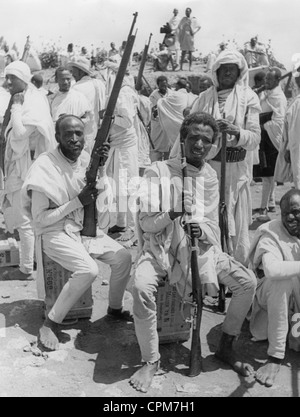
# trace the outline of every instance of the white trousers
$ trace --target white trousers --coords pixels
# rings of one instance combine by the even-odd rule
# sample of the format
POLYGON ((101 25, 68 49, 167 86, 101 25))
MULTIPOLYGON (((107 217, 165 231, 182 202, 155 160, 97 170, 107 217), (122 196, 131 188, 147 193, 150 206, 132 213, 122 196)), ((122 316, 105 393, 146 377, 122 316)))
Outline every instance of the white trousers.
POLYGON ((289 309, 290 301, 293 291, 298 294, 300 293, 300 283, 299 279, 294 279, 276 280, 264 277, 258 286, 256 293, 253 307, 253 311, 250 322, 250 330, 253 336, 257 340, 263 340, 268 339, 269 344, 267 354, 278 359, 284 359, 286 347, 286 342, 289 330, 289 309))
POLYGON ((19 190, 7 195, 4 201, 3 208, 3 213, 6 227, 9 232, 13 233, 14 229, 18 230, 20 241, 19 249, 20 261, 20 271, 26 274, 30 274, 33 272, 34 254, 34 234, 29 217, 22 211, 21 207, 21 194, 20 190, 19 190))
MULTIPOLYGON (((165 277, 166 273, 161 268, 151 254, 147 252, 142 255, 138 261, 134 276, 132 288, 134 321, 136 333, 143 361, 156 361, 160 358, 159 349, 159 340, 157 330, 157 309, 155 295, 160 279, 165 277)), ((223 325, 223 331, 229 335, 238 336, 245 318, 248 313, 254 297, 256 286, 256 279, 254 273, 232 258, 220 251, 216 256, 215 263, 219 282, 228 287, 232 292, 232 296, 223 325)))
MULTIPOLYGON (((63 232, 57 232, 49 233, 42 236, 43 251, 53 260, 72 273, 70 278, 63 288, 48 316, 53 321, 57 323, 61 323, 71 308, 92 284, 98 274, 98 266, 94 259, 89 255, 84 246, 80 241, 76 241, 63 232)), ((127 284, 129 280, 132 262, 130 253, 122 246, 105 234, 102 241, 103 247, 103 253, 96 258, 111 267, 111 272, 109 294, 109 306, 114 309, 119 309, 123 307, 123 299, 127 284)))

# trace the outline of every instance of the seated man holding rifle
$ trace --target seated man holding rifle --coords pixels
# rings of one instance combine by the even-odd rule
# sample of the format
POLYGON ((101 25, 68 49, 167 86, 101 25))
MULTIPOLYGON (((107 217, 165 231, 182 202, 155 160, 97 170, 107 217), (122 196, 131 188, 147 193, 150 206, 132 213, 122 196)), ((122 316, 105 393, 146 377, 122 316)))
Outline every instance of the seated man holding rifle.
MULTIPOLYGON (((85 144, 84 131, 84 122, 79 118, 72 115, 63 115, 56 123, 56 131, 55 135, 58 145, 54 150, 43 154, 33 165, 26 178, 22 190, 22 194, 24 206, 32 220, 37 242, 38 284, 39 297, 43 299, 45 293, 42 266, 42 251, 50 258, 72 273, 71 277, 65 285, 48 315, 39 332, 39 340, 43 346, 51 350, 59 349, 59 342, 58 337, 59 325, 72 307, 86 291, 98 275, 98 267, 94 257, 111 266, 108 315, 123 320, 132 321, 132 317, 129 312, 123 310, 123 298, 130 275, 131 265, 131 254, 119 244, 110 238, 98 228, 96 237, 81 236, 84 218, 84 207, 96 201, 99 191, 96 187, 96 182, 85 186, 85 177, 91 156, 83 149, 85 144)), ((109 145, 104 144, 96 150, 104 165, 108 155, 109 145)), ((101 178, 103 167, 99 167, 99 177, 101 178)))
POLYGON ((223 325, 223 331, 216 354, 216 357, 232 366, 234 370, 244 376, 250 375, 253 371, 251 366, 238 360, 234 353, 232 345, 235 338, 239 335, 242 325, 251 305, 255 293, 256 283, 254 273, 230 256, 222 251, 220 245, 220 233, 218 217, 219 189, 217 173, 204 161, 218 135, 218 127, 213 117, 206 113, 193 113, 183 121, 180 131, 182 147, 186 156, 187 178, 183 177, 181 159, 179 155, 175 158, 155 163, 145 171, 144 180, 140 189, 140 205, 138 215, 139 249, 132 285, 133 311, 136 333, 141 352, 143 365, 130 379, 131 385, 138 391, 147 392, 153 377, 159 367, 160 356, 155 295, 160 280, 168 279, 171 285, 175 285, 183 300, 191 294, 190 265, 191 252, 190 237, 197 240, 198 262, 196 267, 199 271, 202 284, 206 286, 204 293, 212 289, 218 290, 218 282, 229 288, 233 294, 223 325), (192 213, 189 220, 191 233, 187 235, 182 219, 186 211, 192 213), (183 210, 183 183, 185 189, 184 206, 183 210))

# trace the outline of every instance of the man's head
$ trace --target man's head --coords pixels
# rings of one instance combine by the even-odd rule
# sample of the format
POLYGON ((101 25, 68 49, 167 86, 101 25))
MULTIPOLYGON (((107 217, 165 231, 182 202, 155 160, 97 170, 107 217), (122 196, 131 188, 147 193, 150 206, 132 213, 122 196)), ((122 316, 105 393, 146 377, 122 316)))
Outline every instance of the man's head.
POLYGON ((115 49, 115 43, 113 42, 111 42, 110 47, 111 45, 111 49, 115 49))
POLYGON ((254 37, 250 39, 250 44, 252 48, 253 46, 253 49, 256 45, 257 43, 257 39, 258 38, 254 37))
POLYGON ((81 49, 81 53, 85 55, 86 53, 87 55, 87 51, 86 47, 82 47, 81 49))
POLYGON ((279 85, 281 76, 282 74, 279 68, 275 67, 271 67, 267 73, 266 76, 265 82, 265 86, 267 90, 271 90, 275 88, 279 85))
POLYGON ((42 87, 43 85, 43 78, 41 74, 34 74, 31 79, 31 83, 37 87, 35 88, 39 88, 38 89, 42 87))
POLYGON ((159 92, 164 95, 165 94, 166 94, 168 87, 168 81, 167 77, 163 76, 159 76, 156 81, 158 88, 159 92))
POLYGON ((79 57, 74 61, 69 62, 67 66, 67 68, 71 70, 73 76, 76 81, 80 81, 83 77, 88 75, 92 75, 92 72, 90 68, 90 61, 84 57, 82 56, 80 57, 79 57))
POLYGON ((184 77, 180 77, 177 81, 175 86, 175 90, 177 91, 181 89, 187 89, 187 84, 188 82, 186 78, 184 77))
POLYGON ((74 162, 78 159, 83 149, 85 141, 84 138, 84 124, 82 120, 76 116, 70 115, 62 115, 57 121, 55 127, 55 137, 64 156, 68 159, 74 162))
POLYGON ((201 112, 197 113, 193 113, 186 117, 183 122, 180 131, 181 141, 184 141, 186 158, 188 163, 200 169, 201 169, 205 162, 205 159, 217 137, 218 133, 218 128, 215 119, 207 113, 201 112))
POLYGON ((199 81, 199 94, 211 87, 213 84, 212 80, 209 76, 205 75, 201 77, 199 81))
POLYGON ((178 9, 174 8, 173 12, 174 16, 177 16, 178 14, 178 9))
POLYGON ((283 225, 290 235, 300 238, 300 190, 291 189, 281 198, 280 202, 281 216, 281 220, 283 225))
POLYGON ((67 47, 67 51, 69 52, 73 52, 73 43, 69 43, 67 47))
POLYGON ((238 65, 234 63, 228 63, 226 64, 221 64, 220 68, 217 71, 217 75, 219 86, 219 90, 229 89, 233 88, 240 75, 240 71, 238 65))
POLYGON ((260 71, 254 75, 254 80, 256 89, 257 88, 263 86, 265 83, 266 73, 264 71, 260 71))
POLYGON ((60 93, 61 92, 67 92, 70 90, 72 77, 71 71, 68 68, 64 67, 58 67, 55 72, 55 79, 56 83, 58 83, 60 93))
POLYGON ((5 67, 5 71, 6 83, 8 89, 11 95, 25 91, 25 90, 30 82, 32 77, 31 72, 29 66, 25 63, 21 61, 14 61, 5 67))
POLYGON ((191 8, 186 8, 185 12, 186 16, 186 17, 190 17, 192 11, 191 8))

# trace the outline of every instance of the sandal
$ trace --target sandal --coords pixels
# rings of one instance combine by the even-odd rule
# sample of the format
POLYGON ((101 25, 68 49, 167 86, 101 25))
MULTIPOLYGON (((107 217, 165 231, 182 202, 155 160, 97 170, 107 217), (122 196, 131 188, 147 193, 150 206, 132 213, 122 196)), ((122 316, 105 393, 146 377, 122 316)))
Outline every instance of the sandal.
POLYGON ((122 233, 125 232, 126 228, 127 227, 122 227, 115 225, 108 229, 107 235, 108 234, 122 233))
POLYGON ((120 320, 132 322, 134 321, 133 318, 132 314, 127 310, 117 309, 113 309, 110 307, 108 307, 107 311, 107 315, 112 318, 114 318, 120 320))

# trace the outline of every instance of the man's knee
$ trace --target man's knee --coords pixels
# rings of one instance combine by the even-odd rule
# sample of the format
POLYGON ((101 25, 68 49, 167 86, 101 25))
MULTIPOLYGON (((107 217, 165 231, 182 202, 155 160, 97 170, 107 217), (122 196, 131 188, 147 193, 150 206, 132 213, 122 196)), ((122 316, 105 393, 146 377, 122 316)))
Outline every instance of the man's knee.
POLYGON ((123 248, 116 252, 115 256, 118 262, 116 262, 120 265, 124 265, 124 267, 128 267, 131 266, 132 262, 132 257, 130 253, 127 249, 123 248))
POLYGON ((95 280, 99 273, 99 271, 97 263, 93 260, 91 260, 91 261, 87 266, 87 273, 91 281, 95 280))

